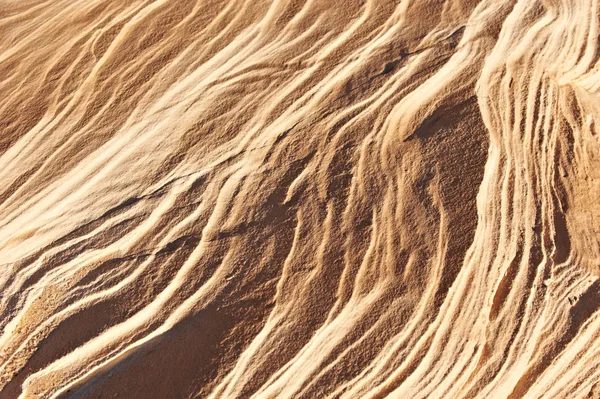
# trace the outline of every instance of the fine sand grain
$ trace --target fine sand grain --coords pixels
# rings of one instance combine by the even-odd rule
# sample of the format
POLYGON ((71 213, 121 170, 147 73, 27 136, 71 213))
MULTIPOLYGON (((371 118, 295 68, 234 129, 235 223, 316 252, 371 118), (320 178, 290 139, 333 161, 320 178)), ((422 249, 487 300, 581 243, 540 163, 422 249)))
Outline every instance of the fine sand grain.
POLYGON ((600 119, 600 2, 596 0, 0 0, 0 398, 138 398, 142 399, 319 398, 600 398, 600 119))

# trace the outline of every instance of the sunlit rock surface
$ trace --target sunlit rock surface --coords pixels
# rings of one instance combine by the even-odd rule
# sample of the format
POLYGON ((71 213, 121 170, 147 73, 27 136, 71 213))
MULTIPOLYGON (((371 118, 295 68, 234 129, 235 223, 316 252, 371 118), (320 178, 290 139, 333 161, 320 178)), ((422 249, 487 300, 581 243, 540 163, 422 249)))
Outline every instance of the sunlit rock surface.
POLYGON ((597 0, 356 0, 177 0, 0 0, 0 398, 490 398, 600 398, 600 141, 597 132, 600 115, 600 6, 597 0))

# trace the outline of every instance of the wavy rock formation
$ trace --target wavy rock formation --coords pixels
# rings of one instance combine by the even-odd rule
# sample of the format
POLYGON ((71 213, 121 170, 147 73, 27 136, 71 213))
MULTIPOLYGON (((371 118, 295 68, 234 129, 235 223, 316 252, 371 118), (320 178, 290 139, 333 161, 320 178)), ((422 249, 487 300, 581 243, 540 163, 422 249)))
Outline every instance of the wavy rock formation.
POLYGON ((0 398, 600 398, 600 143, 596 119, 600 118, 600 3, 595 0, 1 0, 0 15, 0 398))

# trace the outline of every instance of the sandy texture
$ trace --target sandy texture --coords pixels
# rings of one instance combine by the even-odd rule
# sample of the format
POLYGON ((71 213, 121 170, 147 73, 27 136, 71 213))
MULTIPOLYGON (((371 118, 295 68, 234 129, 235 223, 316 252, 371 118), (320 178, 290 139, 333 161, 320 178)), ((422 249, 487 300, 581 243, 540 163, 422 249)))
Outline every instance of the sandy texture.
POLYGON ((599 0, 228 0, 0 0, 0 398, 412 398, 600 398, 600 141, 597 130, 600 116, 599 0))

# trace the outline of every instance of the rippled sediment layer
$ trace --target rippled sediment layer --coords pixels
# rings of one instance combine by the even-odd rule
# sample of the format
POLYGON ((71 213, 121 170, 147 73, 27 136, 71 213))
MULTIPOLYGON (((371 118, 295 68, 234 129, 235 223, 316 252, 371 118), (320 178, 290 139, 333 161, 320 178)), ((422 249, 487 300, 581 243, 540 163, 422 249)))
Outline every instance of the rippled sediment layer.
POLYGON ((600 398, 600 376, 600 143, 595 126, 600 113, 599 1, 409 0, 204 1, 6 0, 0 3, 0 370, 0 398, 78 398, 118 396, 128 398, 522 398, 600 398))

